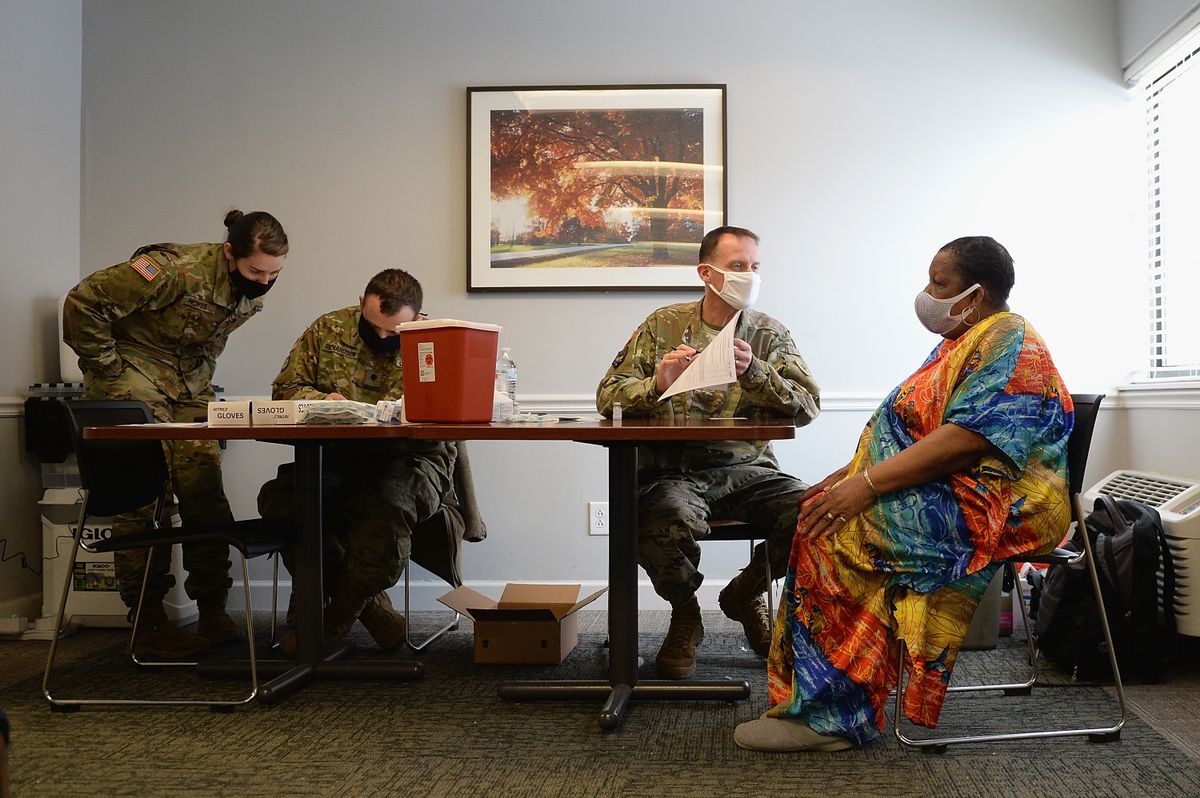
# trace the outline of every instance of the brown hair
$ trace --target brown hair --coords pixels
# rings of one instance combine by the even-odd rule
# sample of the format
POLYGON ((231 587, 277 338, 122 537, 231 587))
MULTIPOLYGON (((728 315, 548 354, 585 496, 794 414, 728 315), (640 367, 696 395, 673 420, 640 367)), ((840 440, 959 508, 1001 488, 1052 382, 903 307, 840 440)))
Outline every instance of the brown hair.
POLYGON ((239 210, 229 210, 224 219, 224 224, 228 231, 227 241, 231 246, 233 258, 238 259, 250 257, 257 251, 270 256, 285 256, 289 250, 288 238, 282 226, 276 218, 264 211, 256 211, 246 214, 239 210))
POLYGON ((386 269, 375 275, 367 284, 364 294, 379 296, 381 313, 391 316, 407 305, 418 312, 422 309, 423 293, 420 283, 411 275, 400 269, 386 269))
POLYGON ((700 245, 698 263, 706 263, 715 250, 722 236, 730 234, 740 237, 748 238, 759 244, 759 236, 748 229, 734 226, 722 226, 710 230, 704 237, 700 245))

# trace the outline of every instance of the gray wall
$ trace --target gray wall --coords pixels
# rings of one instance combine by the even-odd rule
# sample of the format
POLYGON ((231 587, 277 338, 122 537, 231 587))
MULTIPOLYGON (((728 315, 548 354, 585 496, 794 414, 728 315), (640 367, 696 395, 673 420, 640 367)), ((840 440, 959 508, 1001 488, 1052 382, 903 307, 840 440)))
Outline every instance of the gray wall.
MULTIPOLYGON (((52 370, 49 298, 146 242, 217 240, 225 208, 267 208, 283 219, 294 245, 286 268, 263 313, 232 338, 216 377, 231 395, 264 395, 290 343, 316 315, 355 300, 366 278, 385 265, 406 267, 422 278, 433 314, 501 323, 521 369, 520 392, 525 403, 586 404, 615 351, 650 308, 682 297, 676 293, 467 295, 465 291, 465 87, 469 85, 694 82, 728 83, 729 219, 763 235, 763 307, 790 327, 823 386, 825 415, 777 450, 786 469, 813 481, 844 462, 870 409, 935 343, 914 321, 910 304, 936 247, 959 234, 990 233, 1008 245, 1017 259, 1018 283, 1011 302, 1045 335, 1072 390, 1107 390, 1141 365, 1144 350, 1144 139, 1140 104, 1120 84, 1117 1, 998 2, 993 0, 830 3, 749 1, 732 17, 727 3, 674 1, 640 5, 636 14, 603 13, 598 7, 556 2, 212 2, 93 0, 82 7, 82 86, 79 82, 79 5, 2 4, 16 68, 0 72, 0 91, 29 92, 20 71, 49 60, 64 80, 38 77, 38 118, 20 129, 47 162, 75 173, 53 197, 71 210, 48 237, 41 215, 7 233, 52 270, 30 275, 23 257, 5 265, 6 282, 19 285, 3 322, 41 341, 8 370, 14 394, 52 370), (74 10, 76 30, 49 22, 74 10), (82 172, 79 167, 79 96, 82 100, 82 172), (55 129, 77 137, 58 146, 55 129)), ((603 452, 578 444, 483 444, 473 450, 480 496, 492 535, 467 551, 467 576, 486 591, 509 579, 603 581, 605 541, 586 537, 585 502, 606 499, 603 452)), ((251 515, 256 488, 288 454, 285 448, 243 443, 226 452, 226 482, 238 515, 251 515)), ((714 592, 740 563, 742 548, 723 543, 704 558, 714 592)), ((43 172, 5 147, 5 168, 43 172)), ((1120 461, 1126 442, 1116 435, 1102 460, 1120 461)), ((429 583, 422 602, 441 588, 429 583)))
MULTIPOLYGON (((21 403, 30 382, 57 378, 57 329, 54 310, 57 298, 79 278, 79 258, 81 37, 81 0, 53 0, 38 3, 15 0, 0 0, 0 206, 1 273, 0 339, 3 343, 0 373, 0 504, 4 520, 0 533, 0 554, 7 559, 25 551, 32 567, 40 570, 42 544, 37 509, 39 478, 34 462, 24 454, 21 403)), ((0 616, 40 611, 41 580, 30 570, 19 567, 20 557, 0 563, 0 616)))
MULTIPOLYGON (((422 279, 433 314, 504 324, 502 343, 514 347, 525 402, 586 402, 615 351, 650 308, 681 297, 663 293, 472 295, 465 294, 465 86, 709 81, 728 84, 729 219, 763 235, 763 307, 790 327, 826 392, 826 416, 777 449, 787 469, 813 481, 846 460, 868 410, 934 343, 912 318, 911 304, 935 248, 958 235, 986 232, 1007 243, 1019 262, 1013 304, 1044 332, 1072 388, 1107 387, 1141 364, 1143 317, 1143 175, 1140 115, 1118 79, 1116 3, 1082 0, 1051 2, 741 3, 736 24, 725 2, 646 3, 632 16, 569 3, 263 2, 246 3, 100 2, 84 7, 83 274, 126 257, 141 242, 216 239, 226 207, 268 208, 289 228, 293 254, 263 313, 232 338, 216 377, 232 395, 264 395, 290 343, 316 315, 355 300, 366 278, 385 265, 409 268, 422 279)), ((467 551, 467 576, 486 590, 514 579, 603 581, 605 541, 586 537, 585 501, 606 499, 603 453, 586 446, 486 443, 472 449, 480 497, 493 535, 467 551)), ((225 475, 238 513, 253 513, 253 493, 285 454, 274 446, 231 447, 225 475)), ((732 547, 705 556, 710 588, 719 588, 745 554, 732 547)))

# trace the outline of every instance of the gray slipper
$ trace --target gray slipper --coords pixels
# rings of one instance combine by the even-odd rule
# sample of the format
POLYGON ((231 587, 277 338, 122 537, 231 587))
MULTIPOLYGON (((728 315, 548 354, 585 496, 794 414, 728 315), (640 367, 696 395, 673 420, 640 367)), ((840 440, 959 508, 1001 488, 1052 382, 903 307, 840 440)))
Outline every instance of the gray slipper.
POLYGON ((756 720, 742 723, 736 727, 734 738, 736 744, 743 749, 765 752, 786 752, 807 751, 830 752, 845 750, 854 747, 850 741, 842 737, 821 735, 801 721, 788 718, 776 718, 764 716, 756 720))

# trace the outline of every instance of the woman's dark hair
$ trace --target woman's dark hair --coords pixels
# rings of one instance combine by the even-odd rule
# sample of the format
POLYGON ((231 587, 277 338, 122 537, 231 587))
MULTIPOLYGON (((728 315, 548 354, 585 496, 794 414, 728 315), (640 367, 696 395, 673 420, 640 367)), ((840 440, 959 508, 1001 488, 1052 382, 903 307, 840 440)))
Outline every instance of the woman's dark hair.
POLYGON ((224 224, 228 231, 227 241, 231 246, 233 258, 238 259, 250 257, 257 251, 270 256, 283 256, 288 253, 289 247, 287 235, 278 220, 269 213, 262 211, 256 211, 246 214, 239 210, 235 209, 228 212, 224 219, 224 224))
POLYGON ((954 256, 956 266, 964 280, 964 287, 977 283, 984 287, 990 300, 998 305, 1006 302, 1015 281, 1013 259, 1005 247, 989 236, 971 236, 956 239, 943 246, 938 252, 947 252, 954 256))
POLYGON ((387 269, 375 275, 367 284, 364 294, 379 296, 380 310, 386 315, 393 315, 405 306, 410 306, 418 312, 422 309, 423 293, 420 283, 407 272, 399 269, 387 269))

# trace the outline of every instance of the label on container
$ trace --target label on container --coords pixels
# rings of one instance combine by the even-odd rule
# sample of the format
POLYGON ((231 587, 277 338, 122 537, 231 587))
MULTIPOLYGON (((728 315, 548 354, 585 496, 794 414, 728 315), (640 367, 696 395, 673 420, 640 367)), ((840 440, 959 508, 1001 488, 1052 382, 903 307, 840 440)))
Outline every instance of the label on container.
POLYGON ((227 402, 211 401, 208 404, 208 415, 207 419, 209 427, 224 426, 250 426, 250 401, 231 401, 227 402))
POLYGON ((417 349, 419 368, 419 382, 436 382, 436 375, 434 345, 433 342, 418 342, 417 349))
POLYGON ((299 414, 297 408, 298 402, 289 400, 273 401, 265 401, 255 400, 251 402, 252 422, 254 426, 271 425, 287 425, 296 424, 299 420, 299 414))
POLYGON ((113 562, 97 562, 93 561, 83 562, 76 561, 74 568, 73 590, 78 591, 119 591, 119 586, 115 572, 115 566, 113 562))

